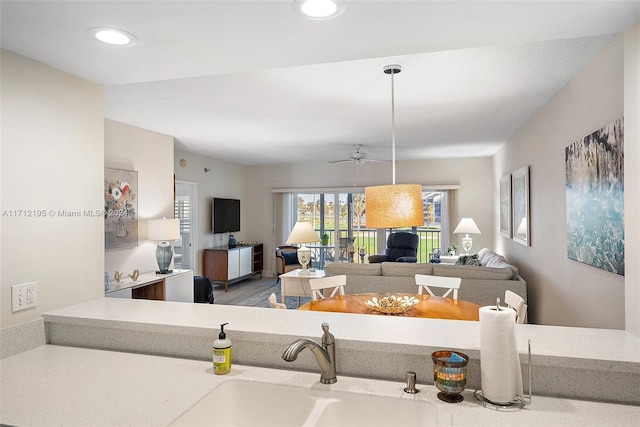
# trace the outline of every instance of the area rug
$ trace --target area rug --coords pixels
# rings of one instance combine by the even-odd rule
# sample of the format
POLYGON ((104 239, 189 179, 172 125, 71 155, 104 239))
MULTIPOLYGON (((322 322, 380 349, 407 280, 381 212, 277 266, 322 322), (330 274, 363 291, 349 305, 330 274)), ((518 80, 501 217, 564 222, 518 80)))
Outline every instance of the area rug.
MULTIPOLYGON (((281 302, 281 288, 280 284, 275 284, 274 286, 237 303, 235 305, 258 307, 264 307, 269 308, 268 298, 272 292, 276 294, 277 301, 281 302)), ((286 303, 287 309, 298 309, 298 297, 292 296, 286 296, 286 303)), ((311 301, 311 297, 300 297, 300 305, 305 303, 311 301)))

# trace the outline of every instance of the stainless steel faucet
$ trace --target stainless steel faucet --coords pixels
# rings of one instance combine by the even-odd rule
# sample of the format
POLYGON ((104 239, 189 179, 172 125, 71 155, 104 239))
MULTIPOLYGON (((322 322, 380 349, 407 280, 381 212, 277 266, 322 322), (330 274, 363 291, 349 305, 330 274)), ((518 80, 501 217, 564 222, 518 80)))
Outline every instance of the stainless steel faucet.
POLYGON ((284 352, 282 358, 286 361, 291 362, 296 360, 299 353, 305 348, 309 348, 316 360, 321 370, 321 377, 320 382, 323 384, 332 384, 337 382, 336 374, 335 353, 335 341, 334 337, 329 331, 329 325, 323 322, 322 327, 324 332, 322 338, 322 347, 312 340, 306 339, 299 339, 290 344, 284 352))

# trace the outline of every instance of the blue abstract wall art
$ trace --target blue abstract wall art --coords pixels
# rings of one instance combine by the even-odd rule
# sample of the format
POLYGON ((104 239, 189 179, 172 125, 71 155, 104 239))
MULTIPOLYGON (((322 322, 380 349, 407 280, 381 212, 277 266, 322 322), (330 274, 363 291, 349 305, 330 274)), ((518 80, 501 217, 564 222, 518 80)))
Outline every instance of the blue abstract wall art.
POLYGON ((566 202, 567 252, 568 258, 624 276, 625 237, 624 232, 624 123, 621 118, 566 147, 565 152, 566 178, 566 202))

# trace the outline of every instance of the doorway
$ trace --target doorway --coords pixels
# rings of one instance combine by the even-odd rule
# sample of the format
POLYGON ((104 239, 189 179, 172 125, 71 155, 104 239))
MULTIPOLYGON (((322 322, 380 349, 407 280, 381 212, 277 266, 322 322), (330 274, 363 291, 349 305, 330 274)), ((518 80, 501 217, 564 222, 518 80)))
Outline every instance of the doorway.
POLYGON ((174 201, 174 217, 180 220, 180 232, 181 238, 174 243, 174 267, 178 269, 188 269, 194 271, 195 267, 197 240, 197 183, 188 181, 176 181, 176 197, 174 201))

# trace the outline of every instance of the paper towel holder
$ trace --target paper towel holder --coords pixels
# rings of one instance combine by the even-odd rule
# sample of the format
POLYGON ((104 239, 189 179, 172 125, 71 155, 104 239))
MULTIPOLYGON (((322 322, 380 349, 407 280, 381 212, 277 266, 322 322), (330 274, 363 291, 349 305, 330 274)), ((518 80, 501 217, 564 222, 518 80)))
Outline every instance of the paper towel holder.
MULTIPOLYGON (((484 397, 481 389, 476 389, 474 392, 474 396, 480 403, 484 407, 500 411, 513 411, 521 409, 525 406, 531 404, 532 398, 532 390, 531 386, 532 382, 531 365, 532 360, 531 351, 531 342, 529 338, 528 343, 528 394, 522 397, 516 396, 516 399, 510 402, 504 404, 502 403, 496 403, 489 400, 484 397)), ((499 298, 497 302, 497 307, 499 307, 499 298)))

